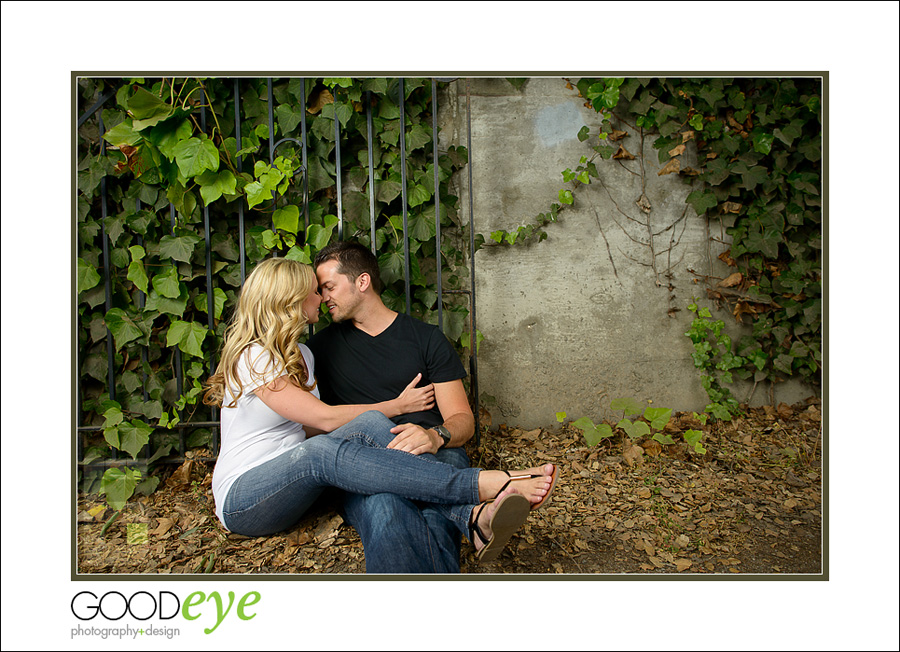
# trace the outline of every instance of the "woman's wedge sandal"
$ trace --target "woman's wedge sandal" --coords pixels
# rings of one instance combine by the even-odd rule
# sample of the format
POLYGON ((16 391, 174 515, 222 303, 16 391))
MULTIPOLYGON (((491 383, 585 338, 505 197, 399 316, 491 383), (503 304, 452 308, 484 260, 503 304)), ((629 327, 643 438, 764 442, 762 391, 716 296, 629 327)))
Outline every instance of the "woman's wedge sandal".
POLYGON ((476 560, 480 562, 489 562, 495 560, 500 554, 512 536, 524 523, 530 511, 530 502, 523 495, 516 493, 511 493, 497 500, 492 500, 482 503, 469 527, 470 539, 474 545, 476 536, 484 544, 482 548, 476 552, 476 560), (495 509, 489 523, 492 533, 492 537, 487 537, 477 523, 483 510, 490 503, 495 503, 495 509))
MULTIPOLYGON (((531 505, 531 510, 536 510, 543 506, 551 496, 559 475, 559 467, 553 463, 553 471, 551 475, 551 485, 546 495, 539 501, 531 505)), ((504 470, 500 470, 510 478, 497 493, 499 495, 513 482, 517 480, 531 479, 544 476, 541 474, 530 474, 512 475, 504 470)))

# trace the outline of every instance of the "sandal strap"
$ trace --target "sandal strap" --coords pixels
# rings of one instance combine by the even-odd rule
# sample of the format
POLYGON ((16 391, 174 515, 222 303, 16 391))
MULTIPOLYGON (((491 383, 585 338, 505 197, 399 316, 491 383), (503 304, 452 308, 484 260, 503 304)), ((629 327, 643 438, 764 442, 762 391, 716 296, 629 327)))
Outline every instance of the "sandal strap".
POLYGON ((508 471, 500 470, 504 473, 510 478, 501 488, 497 493, 495 497, 500 495, 513 481, 525 479, 531 479, 542 476, 539 474, 524 474, 513 476, 508 471))
POLYGON ((494 502, 493 499, 483 502, 480 506, 472 521, 469 525, 470 539, 474 546, 474 540, 473 536, 477 535, 483 545, 482 547, 486 546, 489 542, 489 538, 485 535, 479 526, 478 521, 482 512, 489 503, 494 502))

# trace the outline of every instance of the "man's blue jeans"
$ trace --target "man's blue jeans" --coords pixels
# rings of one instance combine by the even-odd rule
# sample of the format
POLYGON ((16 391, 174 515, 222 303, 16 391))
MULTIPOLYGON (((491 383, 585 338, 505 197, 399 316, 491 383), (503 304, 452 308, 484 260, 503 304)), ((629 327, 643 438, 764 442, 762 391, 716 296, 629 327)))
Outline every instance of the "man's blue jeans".
POLYGON ((326 487, 335 487, 354 494, 378 494, 390 492, 411 500, 421 500, 433 503, 432 508, 461 531, 466 531, 473 507, 479 501, 477 469, 458 469, 440 462, 432 455, 414 455, 385 447, 394 437, 389 430, 395 425, 380 412, 370 411, 331 433, 315 436, 279 456, 243 473, 230 488, 223 507, 224 522, 230 531, 249 536, 261 536, 285 530, 295 524, 326 487))
MULTIPOLYGON (((363 543, 367 573, 460 573, 460 530, 467 532, 466 526, 461 528, 458 520, 448 516, 446 508, 440 505, 424 504, 390 493, 364 495, 351 493, 345 495, 344 510, 346 519, 358 532, 363 543)), ((439 450, 434 458, 460 469, 469 468, 469 459, 462 447, 439 450)))

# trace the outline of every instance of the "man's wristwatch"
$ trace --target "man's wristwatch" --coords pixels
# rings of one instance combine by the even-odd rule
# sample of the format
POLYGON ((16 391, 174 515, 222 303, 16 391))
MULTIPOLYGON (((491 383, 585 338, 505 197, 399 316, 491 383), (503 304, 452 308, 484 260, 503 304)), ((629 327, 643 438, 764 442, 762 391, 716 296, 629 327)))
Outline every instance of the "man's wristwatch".
POLYGON ((446 427, 442 425, 438 425, 433 428, 438 434, 441 438, 442 442, 439 447, 439 450, 449 444, 451 440, 451 434, 446 427))

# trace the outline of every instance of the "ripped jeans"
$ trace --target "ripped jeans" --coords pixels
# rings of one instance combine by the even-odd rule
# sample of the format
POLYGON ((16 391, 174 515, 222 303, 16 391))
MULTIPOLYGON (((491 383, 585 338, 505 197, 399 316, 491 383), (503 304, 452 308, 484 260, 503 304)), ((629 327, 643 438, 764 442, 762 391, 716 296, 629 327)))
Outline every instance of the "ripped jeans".
POLYGON ((460 469, 437 461, 431 454, 415 455, 385 447, 394 437, 389 430, 395 425, 379 411, 369 411, 333 432, 312 437, 279 456, 245 472, 234 482, 225 499, 222 516, 229 531, 248 536, 262 536, 285 530, 294 525, 327 487, 336 487, 350 493, 368 495, 386 493, 430 503, 463 532, 467 531, 473 507, 479 502, 478 481, 479 469, 467 468, 460 469))

